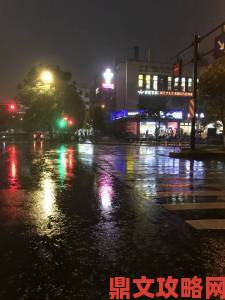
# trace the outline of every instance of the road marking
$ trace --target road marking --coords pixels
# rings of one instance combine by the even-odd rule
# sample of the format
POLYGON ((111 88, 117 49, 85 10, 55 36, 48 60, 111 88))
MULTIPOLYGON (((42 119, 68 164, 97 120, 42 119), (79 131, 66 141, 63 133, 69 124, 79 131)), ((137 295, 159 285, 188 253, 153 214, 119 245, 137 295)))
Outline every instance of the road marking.
POLYGON ((154 196, 152 193, 152 197, 159 198, 176 197, 193 197, 197 196, 212 197, 217 197, 221 196, 224 197, 225 195, 225 190, 219 191, 213 191, 209 190, 211 191, 181 191, 179 192, 175 191, 157 192, 154 196))
POLYGON ((185 222, 194 228, 194 229, 199 230, 225 230, 225 219, 206 219, 202 220, 186 220, 185 222))
POLYGON ((193 210, 203 210, 216 209, 214 210, 221 209, 225 209, 225 202, 211 202, 209 203, 192 203, 174 204, 170 204, 162 205, 164 208, 170 211, 176 211, 193 210))
POLYGON ((219 191, 218 190, 222 191, 221 186, 221 184, 215 183, 205 183, 207 184, 199 183, 192 183, 188 182, 190 183, 157 183, 157 187, 169 188, 173 189, 174 188, 184 188, 184 187, 196 189, 203 189, 204 187, 204 190, 208 188, 213 189, 215 189, 215 191, 219 191))

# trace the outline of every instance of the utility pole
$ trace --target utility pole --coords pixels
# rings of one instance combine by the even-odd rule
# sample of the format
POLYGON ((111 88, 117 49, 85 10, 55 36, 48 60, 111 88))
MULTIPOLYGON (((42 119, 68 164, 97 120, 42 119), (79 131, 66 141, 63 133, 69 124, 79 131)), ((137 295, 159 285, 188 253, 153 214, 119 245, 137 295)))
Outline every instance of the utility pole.
POLYGON ((195 144, 196 126, 196 122, 197 104, 198 78, 198 66, 199 52, 199 48, 200 38, 198 34, 194 36, 195 37, 193 45, 194 45, 194 49, 193 68, 193 91, 194 109, 194 114, 192 119, 191 138, 191 150, 195 150, 195 144))
POLYGON ((125 96, 124 105, 123 109, 125 110, 126 108, 128 96, 128 59, 126 59, 125 72, 125 96))
POLYGON ((202 58, 206 56, 210 55, 214 53, 214 55, 216 59, 225 55, 224 45, 225 43, 225 22, 221 23, 223 24, 220 24, 205 34, 200 36, 196 34, 193 42, 188 46, 182 50, 178 52, 176 56, 172 58, 174 59, 179 57, 191 49, 194 48, 194 56, 192 60, 182 65, 186 66, 190 64, 193 64, 193 96, 192 100, 193 104, 193 112, 191 134, 191 149, 195 151, 195 145, 196 123, 197 104, 198 88, 198 61, 202 58), (200 55, 199 52, 199 47, 201 42, 219 30, 223 31, 221 35, 216 38, 216 42, 213 48, 206 52, 200 55))

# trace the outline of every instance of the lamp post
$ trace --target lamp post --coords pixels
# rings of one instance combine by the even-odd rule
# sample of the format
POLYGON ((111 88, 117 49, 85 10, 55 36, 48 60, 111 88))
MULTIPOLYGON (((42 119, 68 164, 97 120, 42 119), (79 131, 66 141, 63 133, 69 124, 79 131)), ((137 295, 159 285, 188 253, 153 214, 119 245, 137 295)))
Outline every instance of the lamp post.
POLYGON ((197 104, 197 98, 198 80, 198 69, 199 51, 199 43, 200 39, 199 35, 195 35, 194 44, 193 42, 194 48, 194 56, 193 63, 194 61, 193 68, 193 91, 194 109, 194 114, 192 119, 191 136, 191 150, 195 150, 195 144, 196 126, 196 122, 197 104))
POLYGON ((45 84, 52 84, 54 81, 54 77, 53 73, 49 70, 43 70, 40 75, 40 77, 41 81, 45 84))

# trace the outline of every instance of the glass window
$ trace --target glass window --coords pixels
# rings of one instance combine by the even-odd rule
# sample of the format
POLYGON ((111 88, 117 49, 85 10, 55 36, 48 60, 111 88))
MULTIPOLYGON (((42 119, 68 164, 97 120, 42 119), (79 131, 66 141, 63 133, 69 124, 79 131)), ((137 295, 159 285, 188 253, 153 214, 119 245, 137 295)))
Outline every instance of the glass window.
POLYGON ((139 88, 143 88, 143 76, 141 73, 138 78, 138 86, 139 88))
POLYGON ((175 87, 178 87, 179 83, 179 77, 176 77, 175 80, 175 87))
POLYGON ((158 76, 154 75, 156 76, 153 76, 153 90, 157 91, 158 89, 158 76))
POLYGON ((158 90, 161 91, 166 91, 164 90, 168 88, 165 86, 165 81, 166 83, 165 77, 160 75, 158 78, 158 90))
POLYGON ((186 90, 186 78, 182 78, 181 83, 181 89, 184 93, 186 90))
POLYGON ((172 89, 172 77, 168 77, 168 91, 171 91, 172 89))
POLYGON ((151 83, 151 76, 150 75, 146 75, 146 89, 149 89, 150 91, 151 83))
POLYGON ((189 78, 188 81, 188 91, 191 92, 192 90, 192 78, 189 78))
POLYGON ((179 77, 176 77, 174 81, 174 89, 176 92, 179 88, 179 77))

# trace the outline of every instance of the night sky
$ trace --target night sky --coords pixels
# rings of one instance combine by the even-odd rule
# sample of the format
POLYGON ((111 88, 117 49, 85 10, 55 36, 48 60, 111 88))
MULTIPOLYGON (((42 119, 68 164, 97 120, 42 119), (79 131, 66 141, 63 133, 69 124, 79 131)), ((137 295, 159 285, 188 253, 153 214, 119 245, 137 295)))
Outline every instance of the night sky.
POLYGON ((166 62, 180 49, 190 43, 195 33, 204 33, 221 22, 225 21, 225 0, 113 0, 109 1, 105 0, 0 0, 0 35, 1 39, 0 56, 0 99, 11 97, 15 95, 17 84, 31 67, 41 62, 54 64, 72 72, 75 80, 80 84, 90 84, 94 76, 105 67, 114 64, 115 60, 119 60, 132 55, 132 47, 139 44, 143 49, 143 56, 146 49, 150 46, 153 60, 166 62))

